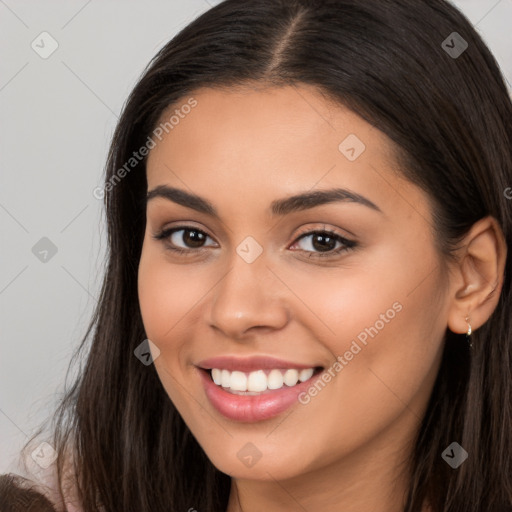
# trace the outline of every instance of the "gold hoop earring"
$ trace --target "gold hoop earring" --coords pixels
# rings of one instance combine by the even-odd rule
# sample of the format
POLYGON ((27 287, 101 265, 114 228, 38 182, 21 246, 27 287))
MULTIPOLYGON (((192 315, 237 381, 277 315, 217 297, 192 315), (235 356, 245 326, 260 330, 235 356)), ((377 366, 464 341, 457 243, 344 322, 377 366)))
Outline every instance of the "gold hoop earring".
POLYGON ((470 349, 472 348, 471 336, 472 330, 471 326, 469 322, 469 317, 466 317, 466 321, 468 324, 468 330, 466 334, 466 340, 468 344, 470 349))

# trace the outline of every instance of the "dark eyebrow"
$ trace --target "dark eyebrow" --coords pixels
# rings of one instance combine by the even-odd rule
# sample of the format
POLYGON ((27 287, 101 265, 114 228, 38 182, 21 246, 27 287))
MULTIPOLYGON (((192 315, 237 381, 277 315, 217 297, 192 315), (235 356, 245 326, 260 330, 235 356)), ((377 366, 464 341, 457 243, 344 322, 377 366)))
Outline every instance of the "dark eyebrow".
POLYGON ((181 205, 195 210, 213 217, 220 218, 214 206, 208 201, 195 194, 187 192, 183 190, 165 185, 159 185, 147 193, 146 200, 146 204, 154 198, 161 197, 181 205))
POLYGON ((311 191, 286 198, 274 201, 271 204, 272 215, 285 215, 297 211, 301 211, 325 204, 336 202, 351 202, 363 205, 381 213, 381 209, 370 200, 361 195, 343 188, 337 188, 333 189, 311 191))
MULTIPOLYGON (((361 195, 343 188, 337 188, 333 189, 310 191, 286 198, 273 201, 270 208, 272 216, 282 216, 293 212, 307 210, 325 204, 336 202, 351 202, 363 205, 381 213, 381 209, 368 199, 361 195)), ((165 185, 160 185, 148 192, 146 199, 146 203, 156 197, 161 197, 181 205, 213 217, 219 218, 218 212, 210 202, 203 198, 195 194, 187 192, 183 190, 165 185)))

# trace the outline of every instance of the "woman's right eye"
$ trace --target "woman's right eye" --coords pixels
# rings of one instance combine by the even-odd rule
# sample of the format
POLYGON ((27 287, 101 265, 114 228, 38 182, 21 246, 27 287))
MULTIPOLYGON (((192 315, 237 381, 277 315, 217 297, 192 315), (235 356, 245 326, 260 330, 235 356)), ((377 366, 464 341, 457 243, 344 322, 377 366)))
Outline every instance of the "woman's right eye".
POLYGON ((196 253, 203 250, 204 246, 202 245, 207 238, 210 238, 208 234, 203 231, 191 226, 180 226, 172 228, 165 229, 154 235, 153 239, 164 241, 167 249, 180 254, 189 254, 196 253), (180 241, 185 246, 183 247, 179 246, 180 241))

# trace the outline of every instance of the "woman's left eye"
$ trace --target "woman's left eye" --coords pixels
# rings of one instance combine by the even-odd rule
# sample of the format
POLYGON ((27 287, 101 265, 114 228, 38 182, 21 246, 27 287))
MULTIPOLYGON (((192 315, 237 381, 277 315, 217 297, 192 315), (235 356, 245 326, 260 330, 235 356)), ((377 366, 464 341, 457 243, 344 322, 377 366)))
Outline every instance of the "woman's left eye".
MULTIPOLYGON (((332 231, 326 230, 317 230, 302 234, 293 245, 297 245, 298 241, 312 237, 310 243, 304 244, 310 248, 316 249, 321 248, 319 253, 314 252, 308 257, 331 257, 354 248, 358 244, 355 242, 347 239, 332 231), (336 248, 335 247, 337 243, 342 244, 336 248)), ((312 251, 306 250, 307 253, 312 251)))
MULTIPOLYGON (((167 244, 167 248, 172 251, 179 254, 189 256, 197 253, 205 248, 204 243, 210 237, 203 231, 191 226, 180 226, 180 227, 165 229, 152 237, 157 240, 164 240, 167 244), (177 245, 180 241, 185 247, 177 245)), ((311 253, 309 257, 331 257, 355 247, 357 243, 347 239, 332 231, 326 230, 317 230, 304 233, 299 236, 291 247, 295 246, 301 241, 311 237, 310 243, 304 244, 308 247, 302 250, 311 253), (336 247, 336 244, 341 244, 341 246, 336 247)))

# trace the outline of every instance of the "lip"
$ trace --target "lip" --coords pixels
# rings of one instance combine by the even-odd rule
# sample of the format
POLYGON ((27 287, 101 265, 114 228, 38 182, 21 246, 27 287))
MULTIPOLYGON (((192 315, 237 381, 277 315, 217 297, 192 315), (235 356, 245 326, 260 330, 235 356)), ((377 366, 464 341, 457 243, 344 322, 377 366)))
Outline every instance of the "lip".
POLYGON ((198 368, 198 372, 202 381, 207 396, 210 402, 217 411, 225 417, 231 420, 248 423, 252 423, 269 419, 274 417, 280 414, 295 404, 299 403, 298 396, 307 390, 311 385, 313 380, 317 379, 320 373, 314 373, 311 378, 294 386, 289 387, 285 385, 281 388, 277 390, 267 390, 258 395, 239 395, 228 392, 213 382, 209 370, 198 368))
POLYGON ((269 356, 262 356, 258 355, 249 357, 227 356, 220 356, 207 359, 200 361, 196 366, 206 370, 214 368, 225 369, 231 371, 235 371, 249 372, 261 369, 299 369, 316 368, 323 365, 313 364, 306 365, 294 362, 287 361, 269 356))

